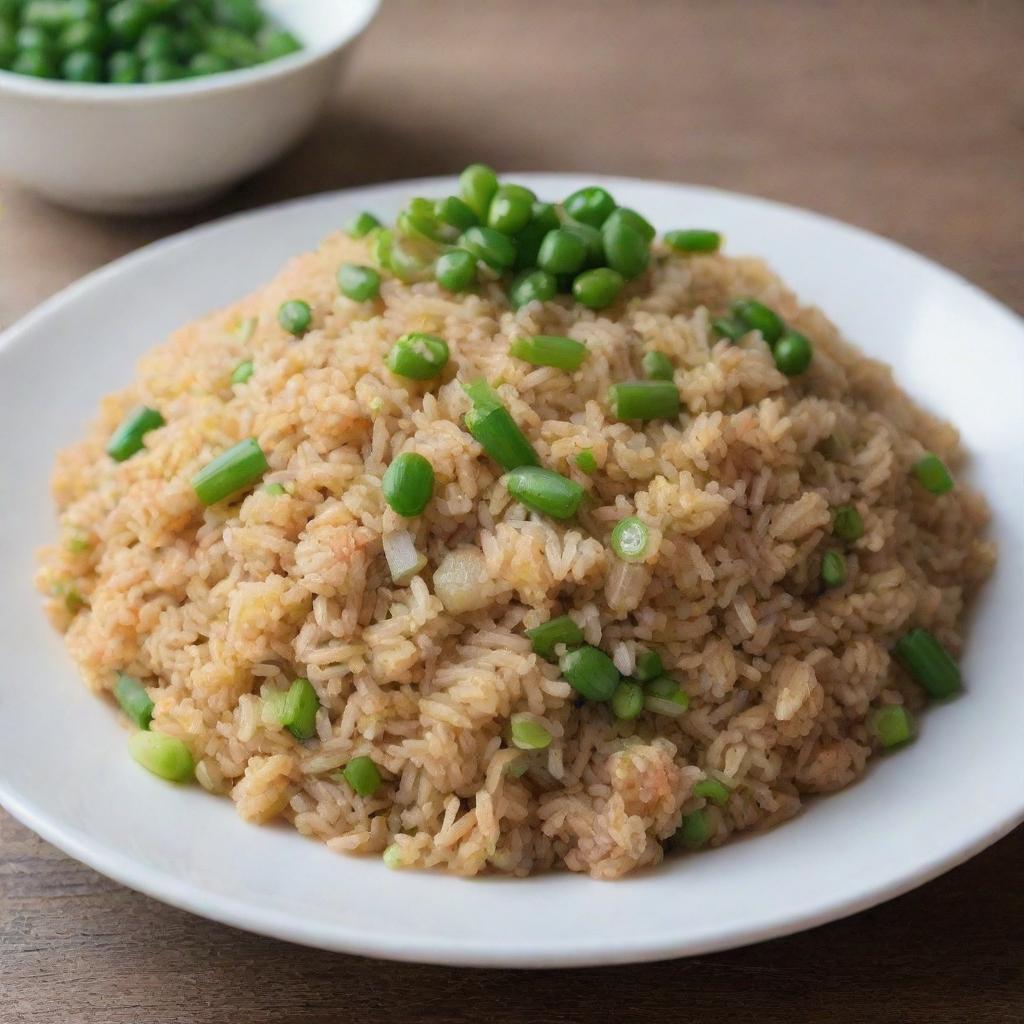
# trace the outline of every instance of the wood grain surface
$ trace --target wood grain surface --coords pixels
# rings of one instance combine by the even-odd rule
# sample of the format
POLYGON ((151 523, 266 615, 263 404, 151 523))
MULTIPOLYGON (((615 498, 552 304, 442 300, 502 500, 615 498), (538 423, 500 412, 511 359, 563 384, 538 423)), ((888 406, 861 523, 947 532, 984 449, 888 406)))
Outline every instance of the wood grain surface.
MULTIPOLYGON (((503 169, 588 170, 711 184, 804 205, 891 237, 953 268, 1019 311, 1024 310, 1022 169, 1024 165, 1024 3, 938 0, 613 2, 569 0, 387 0, 329 110, 302 147, 207 210, 159 220, 104 220, 56 209, 0 181, 0 327, 80 275, 140 245, 209 218, 297 195, 374 181, 452 171, 477 158, 503 169)), ((215 925, 126 890, 69 859, 0 812, 0 1024, 321 1024, 329 1021, 505 1023, 652 1019, 763 1024, 803 1022, 853 1024, 1019 1024, 1024 1018, 1024 830, 1017 831, 961 868, 898 900, 814 931, 737 951, 647 966, 523 973, 395 965, 307 950, 215 925)))

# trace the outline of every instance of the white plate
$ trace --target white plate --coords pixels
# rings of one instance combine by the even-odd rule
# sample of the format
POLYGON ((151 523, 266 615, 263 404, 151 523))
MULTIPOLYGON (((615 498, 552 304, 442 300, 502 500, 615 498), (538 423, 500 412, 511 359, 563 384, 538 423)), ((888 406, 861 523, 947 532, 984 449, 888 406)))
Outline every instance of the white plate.
POLYGON ((320 947, 397 959, 473 965, 561 966, 648 960, 735 946, 827 922, 904 892, 977 853, 1024 819, 1024 631, 1021 614, 1024 549, 1024 328, 1016 317, 961 279, 892 243, 816 215, 753 198, 670 184, 552 175, 517 175, 545 197, 560 198, 585 182, 600 180, 623 202, 647 213, 659 227, 706 225, 725 230, 730 252, 763 254, 807 301, 818 303, 866 352, 890 361, 908 392, 958 425, 975 457, 970 477, 991 500, 1001 561, 977 611, 964 666, 968 691, 963 698, 926 714, 920 739, 909 749, 879 761, 859 785, 823 800, 777 831, 610 884, 564 873, 531 878, 462 880, 437 874, 388 871, 378 859, 343 858, 287 829, 246 826, 227 800, 159 782, 132 763, 113 710, 87 692, 42 616, 31 583, 34 549, 54 534, 47 482, 56 450, 76 437, 102 395, 129 382, 135 360, 171 329, 262 284, 284 261, 365 207, 390 216, 410 194, 445 194, 453 181, 408 182, 306 199, 216 223, 149 247, 89 276, 24 319, 0 339, 0 799, 11 813, 59 848, 128 886, 193 912, 250 930, 320 947))

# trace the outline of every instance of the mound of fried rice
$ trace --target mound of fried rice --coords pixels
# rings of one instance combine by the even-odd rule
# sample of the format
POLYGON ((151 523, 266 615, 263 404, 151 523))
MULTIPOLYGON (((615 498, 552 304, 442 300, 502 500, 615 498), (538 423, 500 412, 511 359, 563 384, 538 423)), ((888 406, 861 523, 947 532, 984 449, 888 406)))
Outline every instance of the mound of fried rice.
POLYGON ((340 296, 334 274, 342 262, 368 263, 366 244, 339 234, 291 262, 273 282, 236 305, 183 328, 142 361, 132 386, 105 399, 85 438, 60 455, 53 486, 62 524, 59 541, 43 552, 38 584, 89 687, 109 692, 120 672, 140 678, 156 702, 152 727, 188 743, 202 787, 231 797, 243 819, 259 823, 281 818, 340 852, 379 854, 392 845, 391 865, 525 874, 559 866, 607 879, 660 861, 684 814, 707 807, 714 846, 735 832, 772 827, 798 812, 804 795, 839 790, 860 777, 875 749, 865 718, 881 704, 921 705, 921 691, 889 656, 893 641, 910 627, 925 626, 955 655, 961 650, 965 607, 993 563, 983 500, 962 484, 941 497, 924 491, 908 470, 924 451, 935 451, 954 469, 963 461, 955 429, 917 408, 882 365, 863 356, 757 260, 657 253, 650 269, 601 314, 561 299, 512 312, 497 281, 457 297, 432 284, 384 280, 380 300, 361 304, 340 296), (637 652, 654 648, 691 699, 688 712, 676 718, 645 712, 634 722, 616 721, 607 705, 580 701, 554 665, 535 655, 523 631, 565 613, 629 675, 637 652), (576 519, 562 523, 531 513, 508 496, 500 471, 462 426, 469 403, 460 382, 484 377, 494 386, 546 465, 581 483, 589 495, 576 519), (813 341, 813 365, 797 379, 782 376, 757 332, 737 344, 715 338, 708 324, 737 296, 757 296, 813 341), (608 385, 641 376, 640 359, 654 349, 670 356, 686 411, 675 422, 617 423, 607 411, 608 385), (256 488, 205 510, 196 498, 190 477, 218 453, 249 435, 258 439, 284 495, 256 488), (384 503, 380 478, 396 454, 412 450, 427 456, 436 472, 436 495, 421 518, 403 521, 384 503), (389 346, 406 331, 429 331, 446 338, 452 357, 441 380, 417 384, 391 375, 384 363, 389 346), (311 679, 320 701, 314 740, 299 742, 267 713, 262 695, 299 677, 311 679), (533 367, 506 354, 512 338, 540 332, 585 341, 590 355, 576 373, 533 367), (866 530, 846 551, 848 582, 828 591, 820 583, 821 556, 841 543, 831 533, 832 512, 842 503, 856 506, 866 530), (168 425, 147 435, 143 452, 118 465, 103 450, 123 415, 139 402, 161 411, 168 425), (652 542, 644 563, 627 572, 608 545, 612 527, 629 514, 649 524, 652 542), (428 564, 406 585, 393 584, 382 549, 385 536, 408 531, 428 564), (514 712, 528 712, 555 737, 546 751, 520 752, 505 737, 514 712), (338 771, 358 754, 372 757, 385 781, 372 797, 357 796, 338 771), (292 297, 310 302, 314 326, 298 340, 277 325, 277 306, 292 297), (709 806, 691 790, 708 776, 732 789, 726 807, 709 806), (256 366, 248 383, 231 385, 232 370, 247 358, 256 366), (598 471, 584 475, 573 457, 588 448, 598 471))

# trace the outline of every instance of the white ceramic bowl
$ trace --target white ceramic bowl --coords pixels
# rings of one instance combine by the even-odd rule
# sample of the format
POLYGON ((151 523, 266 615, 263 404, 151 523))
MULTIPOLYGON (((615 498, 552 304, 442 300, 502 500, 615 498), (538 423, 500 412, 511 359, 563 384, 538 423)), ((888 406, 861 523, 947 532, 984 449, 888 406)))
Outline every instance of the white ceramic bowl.
POLYGON ((874 763, 861 783, 810 804, 802 815, 774 830, 610 883, 562 872, 526 879, 457 877, 387 869, 379 857, 346 858, 287 829, 246 825, 225 798, 159 781, 133 763, 113 707, 88 692, 43 616, 32 583, 34 548, 56 536, 47 482, 56 450, 77 438, 103 395, 130 382, 135 360, 181 323, 232 300, 269 279, 286 260, 362 208, 390 218, 411 195, 445 195, 453 180, 408 182, 310 198, 211 224, 147 248, 86 277, 0 337, 0 803, 63 850, 127 885, 196 913, 251 930, 330 949, 403 959, 476 965, 555 966, 634 961, 709 951, 821 924, 901 893, 964 860, 1001 836, 1024 817, 1024 636, 1020 612, 1024 561, 1024 326, 1018 318, 957 276, 890 242, 816 215, 761 200, 702 188, 563 175, 515 175, 546 198, 561 198, 587 182, 603 183, 621 202, 644 212, 660 228, 706 225, 725 231, 728 252, 762 254, 807 301, 818 304, 868 353, 892 363, 898 380, 912 396, 957 424, 974 459, 967 477, 991 499, 1000 560, 974 614, 963 663, 966 691, 960 699, 928 709, 916 743, 874 763))
POLYGON ((303 51, 248 69, 164 84, 119 86, 51 81, 0 71, 0 174, 63 205, 91 211, 131 214, 167 212, 204 202, 283 153, 305 133, 327 100, 354 43, 376 13, 380 0, 263 0, 264 9, 303 41, 303 51))

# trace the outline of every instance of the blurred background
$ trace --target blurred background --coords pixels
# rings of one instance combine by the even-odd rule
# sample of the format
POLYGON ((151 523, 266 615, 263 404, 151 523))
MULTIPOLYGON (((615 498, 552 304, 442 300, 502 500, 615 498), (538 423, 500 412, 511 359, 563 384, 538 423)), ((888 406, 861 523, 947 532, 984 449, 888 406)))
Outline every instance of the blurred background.
MULTIPOLYGON (((290 154, 206 208, 170 217, 130 219, 74 213, 48 204, 0 177, 0 328, 91 269, 153 240, 215 217, 309 193, 387 180, 455 171, 477 159, 499 169, 599 172, 713 185, 804 206, 890 237, 951 267, 1017 310, 1024 310, 1024 178, 1024 2, 1020 0, 558 0, 386 0, 313 132, 290 154)), ((413 1020, 448 1021, 561 1021, 649 1015, 735 1024, 810 1021, 1009 1024, 1024 1019, 1024 833, 1020 830, 961 868, 907 896, 816 931, 747 949, 661 965, 526 975, 385 964, 305 950, 246 935, 156 904, 67 859, 0 812, 0 1021, 12 1024, 174 1024, 413 1020)))

